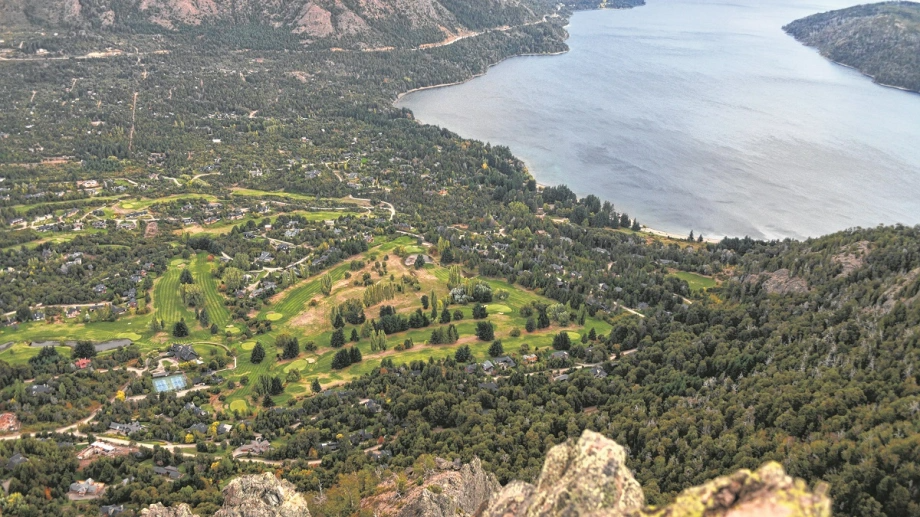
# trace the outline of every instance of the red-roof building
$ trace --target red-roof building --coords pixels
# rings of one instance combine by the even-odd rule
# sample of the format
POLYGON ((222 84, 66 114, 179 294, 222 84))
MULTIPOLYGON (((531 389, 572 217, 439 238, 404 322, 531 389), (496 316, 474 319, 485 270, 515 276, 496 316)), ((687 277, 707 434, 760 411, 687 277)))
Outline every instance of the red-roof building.
POLYGON ((74 365, 75 365, 77 369, 84 369, 90 366, 91 362, 91 359, 87 358, 80 358, 75 361, 74 365))

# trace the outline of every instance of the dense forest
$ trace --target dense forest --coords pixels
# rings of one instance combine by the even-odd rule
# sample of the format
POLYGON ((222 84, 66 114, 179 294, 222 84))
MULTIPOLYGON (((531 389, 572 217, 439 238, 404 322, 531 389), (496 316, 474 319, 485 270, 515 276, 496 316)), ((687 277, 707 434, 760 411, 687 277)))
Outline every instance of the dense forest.
POLYGON ((785 26, 784 30, 806 45, 815 47, 827 58, 854 68, 871 77, 878 83, 920 92, 920 2, 881 2, 813 15, 793 22, 785 26))

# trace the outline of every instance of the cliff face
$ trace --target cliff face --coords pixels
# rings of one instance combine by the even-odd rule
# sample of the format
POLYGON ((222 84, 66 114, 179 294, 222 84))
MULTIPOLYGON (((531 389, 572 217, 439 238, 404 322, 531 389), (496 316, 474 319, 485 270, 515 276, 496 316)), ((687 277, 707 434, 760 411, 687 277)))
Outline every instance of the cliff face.
POLYGON ((426 480, 425 486, 410 491, 406 496, 404 505, 395 513, 399 517, 450 517, 476 514, 501 487, 494 475, 483 470, 479 459, 475 458, 471 463, 463 466, 440 462, 439 471, 426 480))
POLYGON ((785 31, 804 44, 815 47, 825 56, 837 62, 853 67, 875 79, 879 83, 916 91, 920 91, 920 2, 884 2, 883 3, 864 5, 813 15, 793 22, 784 27, 785 31))

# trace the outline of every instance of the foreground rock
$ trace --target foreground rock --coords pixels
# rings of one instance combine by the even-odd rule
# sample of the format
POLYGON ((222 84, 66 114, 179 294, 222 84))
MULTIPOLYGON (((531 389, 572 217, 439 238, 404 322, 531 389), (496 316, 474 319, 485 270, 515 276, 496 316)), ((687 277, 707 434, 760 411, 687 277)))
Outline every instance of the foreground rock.
POLYGON ((199 517, 196 515, 192 514, 189 506, 185 503, 172 507, 166 507, 159 503, 154 503, 149 508, 141 510, 141 515, 144 517, 199 517))
MULTIPOLYGON (((224 501, 222 507, 215 513, 215 517, 311 517, 307 505, 302 495, 297 492, 293 484, 285 480, 278 480, 271 472, 257 475, 249 475, 234 479, 223 490, 224 501)), ((182 504, 172 507, 165 507, 161 504, 157 503, 141 511, 142 517, 199 517, 192 514, 188 505, 182 504)))
POLYGON ((644 496, 639 485, 625 464, 626 452, 621 446, 597 433, 586 431, 579 440, 567 442, 550 450, 536 486, 518 481, 510 483, 493 497, 483 515, 487 517, 546 517, 579 516, 606 517, 829 517, 830 513, 830 500, 825 494, 827 487, 821 484, 813 494, 804 482, 787 476, 778 463, 768 463, 756 472, 743 470, 682 492, 671 505, 661 508, 644 508, 644 496))
POLYGON ((625 515, 644 506, 644 497, 640 486, 626 466, 626 452, 621 446, 597 433, 586 430, 577 442, 570 441, 554 447, 549 451, 541 473, 535 485, 517 481, 511 483, 498 493, 484 513, 486 517, 519 516, 548 516, 579 515, 604 510, 603 515, 625 515))
POLYGON ((264 473, 259 475, 249 475, 232 480, 228 486, 223 489, 224 502, 220 510, 215 513, 215 517, 309 517, 310 513, 303 497, 289 481, 277 479, 272 473, 264 473))
POLYGON ((426 480, 426 486, 412 491, 407 495, 405 504, 398 510, 397 517, 440 517, 473 515, 480 511, 493 495, 502 488, 494 475, 483 470, 479 458, 474 458, 472 462, 461 466, 439 461, 438 467, 440 471, 426 480))

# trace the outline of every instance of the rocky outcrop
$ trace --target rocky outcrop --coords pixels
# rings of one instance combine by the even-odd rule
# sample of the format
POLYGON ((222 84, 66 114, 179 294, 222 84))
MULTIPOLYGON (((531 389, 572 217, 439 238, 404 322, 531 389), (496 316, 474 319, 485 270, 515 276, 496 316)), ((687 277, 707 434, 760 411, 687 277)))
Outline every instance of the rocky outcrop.
POLYGON ((621 446, 597 433, 586 430, 577 442, 570 441, 552 448, 547 455, 542 471, 535 485, 521 482, 512 482, 499 493, 483 514, 488 517, 521 516, 533 517, 589 514, 587 513, 604 511, 603 515, 625 515, 644 506, 644 497, 640 486, 626 466, 626 452, 621 446))
POLYGON ((234 479, 223 490, 224 502, 220 510, 215 513, 215 517, 309 517, 310 513, 304 498, 289 481, 277 479, 271 472, 257 475, 249 475, 234 479))
POLYGON ((820 485, 811 493, 804 481, 788 477, 778 463, 768 463, 757 471, 742 470, 684 491, 670 505, 660 508, 645 507, 641 488, 625 464, 626 452, 621 446, 597 433, 586 430, 580 439, 557 446, 550 450, 542 471, 535 485, 517 481, 511 483, 495 495, 482 515, 486 517, 552 517, 575 516, 611 517, 830 517, 830 501, 826 495, 827 485, 820 485))
POLYGON ((398 517, 450 517, 476 514, 501 487, 494 475, 483 470, 479 458, 474 458, 473 462, 461 466, 439 461, 438 466, 441 471, 428 478, 423 488, 408 494, 405 505, 398 512, 398 517))
MULTIPOLYGON (((297 492, 293 484, 285 480, 278 480, 271 472, 257 475, 249 475, 234 479, 223 490, 224 501, 222 506, 213 517, 311 517, 306 502, 301 494, 297 492)), ((192 513, 188 505, 182 504, 172 507, 165 507, 159 502, 140 512, 143 517, 199 517, 192 513)))
POLYGON ((692 516, 723 517, 831 517, 830 500, 826 495, 827 485, 822 483, 811 493, 803 480, 795 480, 786 474, 780 464, 771 461, 755 472, 744 469, 729 476, 719 477, 703 485, 685 490, 668 506, 657 510, 649 509, 636 514, 645 517, 669 517, 692 516))
POLYGON ((159 503, 155 503, 140 512, 142 517, 199 517, 192 513, 189 506, 183 503, 173 507, 166 507, 159 503))

